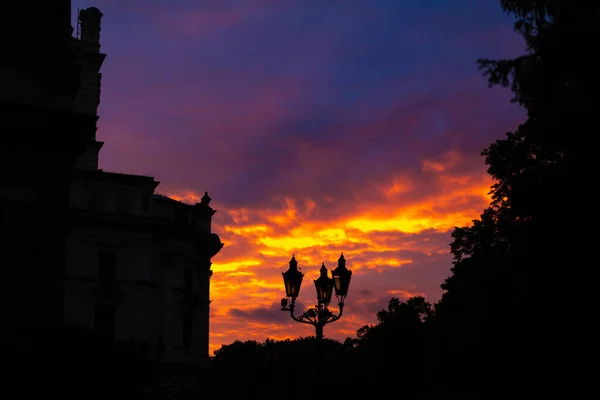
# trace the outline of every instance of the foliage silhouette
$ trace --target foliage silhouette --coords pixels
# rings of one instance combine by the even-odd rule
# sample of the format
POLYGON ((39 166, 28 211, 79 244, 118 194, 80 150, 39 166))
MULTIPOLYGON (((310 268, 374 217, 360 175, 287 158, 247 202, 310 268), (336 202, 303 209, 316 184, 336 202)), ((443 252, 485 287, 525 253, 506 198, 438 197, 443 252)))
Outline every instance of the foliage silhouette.
POLYGON ((401 303, 396 297, 391 299, 387 309, 378 312, 378 324, 371 326, 365 326, 358 331, 356 339, 348 338, 342 343, 324 338, 322 345, 323 375, 327 384, 319 391, 315 390, 317 366, 317 342, 315 337, 302 338, 294 340, 276 341, 268 339, 262 344, 255 341, 237 342, 220 347, 213 358, 212 395, 215 399, 225 399, 249 393, 260 393, 261 398, 303 398, 303 392, 313 398, 328 398, 332 396, 354 398, 360 393, 371 396, 388 393, 389 387, 384 382, 394 382, 399 375, 411 383, 411 387, 407 386, 403 392, 421 393, 428 378, 425 373, 426 320, 431 316, 432 306, 420 296, 401 303))
MULTIPOLYGON (((231 344, 222 346, 212 358, 211 395, 213 399, 229 399, 251 393, 260 394, 260 398, 267 399, 281 398, 283 394, 287 399, 302 398, 300 392, 302 387, 307 387, 307 381, 312 381, 313 387, 317 379, 313 376, 317 370, 317 342, 315 337, 309 337, 292 340, 278 341, 267 339, 263 344, 252 340, 246 342, 236 341, 231 344)), ((344 352, 345 347, 339 342, 323 338, 322 346, 324 375, 331 379, 340 369, 341 356, 344 352)))
POLYGON ((483 151, 489 174, 494 178, 491 205, 472 226, 454 229, 451 250, 454 256, 453 274, 441 286, 446 291, 436 308, 437 348, 442 356, 437 377, 444 382, 444 387, 460 391, 468 375, 476 384, 469 387, 481 393, 492 390, 510 392, 527 390, 536 392, 552 386, 543 383, 562 368, 553 360, 567 348, 566 333, 556 323, 555 313, 558 307, 553 289, 565 287, 574 281, 575 275, 565 267, 572 263, 577 252, 570 237, 575 228, 569 199, 575 191, 569 175, 575 168, 573 153, 574 138, 593 124, 593 108, 597 109, 598 61, 578 62, 582 49, 597 47, 600 38, 599 7, 598 2, 558 1, 502 1, 503 8, 516 17, 515 28, 523 37, 527 45, 527 55, 511 60, 496 61, 480 60, 479 64, 489 78, 490 85, 502 84, 511 88, 515 100, 527 110, 527 121, 483 151), (547 340, 553 343, 553 352, 548 352, 547 340), (529 311, 534 304, 541 305, 529 311))

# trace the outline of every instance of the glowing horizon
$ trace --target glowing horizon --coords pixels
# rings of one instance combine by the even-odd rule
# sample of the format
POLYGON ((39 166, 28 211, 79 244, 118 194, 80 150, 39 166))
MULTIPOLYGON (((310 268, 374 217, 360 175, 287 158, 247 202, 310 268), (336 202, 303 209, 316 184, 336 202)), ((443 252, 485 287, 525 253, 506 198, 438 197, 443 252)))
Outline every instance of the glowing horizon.
MULTIPOLYGON (((343 318, 326 327, 326 337, 340 340, 354 336, 360 327, 377 322, 372 295, 377 294, 376 302, 382 309, 387 305, 383 300, 398 296, 402 301, 414 296, 424 296, 430 301, 436 301, 442 291, 425 290, 410 282, 392 281, 382 285, 378 294, 360 277, 371 273, 378 274, 400 269, 420 260, 398 254, 402 250, 416 252, 421 256, 446 259, 450 269, 449 247, 432 245, 427 237, 417 239, 422 233, 434 233, 449 238, 449 232, 456 226, 469 225, 489 203, 491 179, 484 174, 477 179, 447 179, 441 170, 435 170, 441 180, 451 186, 460 182, 460 186, 415 203, 399 204, 382 188, 387 200, 368 213, 358 211, 322 221, 310 215, 319 209, 315 201, 308 199, 303 202, 287 197, 280 201, 281 208, 277 210, 224 209, 217 199, 213 200, 214 208, 227 215, 229 223, 223 223, 218 212, 213 219, 213 231, 219 234, 226 247, 213 259, 213 277, 211 281, 211 354, 222 345, 238 340, 255 340, 262 343, 267 338, 278 340, 314 335, 310 326, 300 326, 289 318, 289 314, 279 310, 279 301, 285 295, 281 273, 287 269, 289 260, 294 253, 306 277, 298 300, 300 304, 313 305, 316 295, 312 280, 317 278, 322 261, 330 271, 337 266, 337 259, 343 250, 349 268, 354 272, 343 318), (400 240, 386 237, 386 233, 390 235, 404 234, 400 240), (468 207, 464 207, 464 200, 469 197, 468 207), (365 247, 370 254, 364 258, 365 247), (251 250, 237 252, 238 248, 251 250)), ((166 193, 171 197, 181 201, 192 203, 199 201, 201 194, 188 191, 182 194, 166 193)), ((438 275, 438 287, 445 276, 438 275)), ((333 311, 338 310, 334 300, 331 306, 333 311)))

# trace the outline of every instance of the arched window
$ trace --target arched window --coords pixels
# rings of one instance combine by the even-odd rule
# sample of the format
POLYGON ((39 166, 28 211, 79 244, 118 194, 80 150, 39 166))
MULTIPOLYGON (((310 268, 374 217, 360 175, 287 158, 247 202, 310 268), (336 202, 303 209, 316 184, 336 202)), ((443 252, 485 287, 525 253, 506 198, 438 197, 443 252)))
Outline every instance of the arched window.
POLYGON ((94 325, 94 330, 98 335, 109 338, 114 338, 115 330, 115 319, 116 307, 108 305, 99 304, 95 306, 94 325))
POLYGON ((104 193, 100 191, 96 190, 94 191, 89 192, 88 204, 88 208, 92 210, 99 211, 103 211, 105 207, 105 204, 104 193))
POLYGON ((121 193, 123 194, 118 194, 116 198, 116 211, 120 213, 130 213, 132 210, 132 205, 131 196, 128 194, 121 193))
POLYGON ((101 251, 98 255, 98 278, 103 281, 114 281, 116 278, 116 254, 111 252, 105 251, 101 251))
POLYGON ((183 315, 182 334, 183 332, 183 346, 187 349, 191 349, 191 343, 193 331, 193 316, 190 312, 183 315))
POLYGON ((184 288, 186 292, 193 292, 193 282, 194 272, 192 267, 190 266, 186 266, 184 270, 184 288))

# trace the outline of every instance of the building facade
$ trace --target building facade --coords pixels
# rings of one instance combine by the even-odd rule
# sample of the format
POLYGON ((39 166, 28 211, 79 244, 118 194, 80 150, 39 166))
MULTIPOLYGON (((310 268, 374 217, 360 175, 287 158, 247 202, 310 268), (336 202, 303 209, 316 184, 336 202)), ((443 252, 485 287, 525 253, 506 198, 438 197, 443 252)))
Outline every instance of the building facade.
MULTIPOLYGON (((89 140, 85 153, 77 160, 73 169, 70 199, 70 229, 68 238, 65 295, 65 319, 90 327, 98 333, 119 340, 135 339, 152 349, 161 349, 160 357, 165 361, 208 366, 209 314, 209 285, 211 274, 211 259, 223 246, 218 236, 211 232, 211 219, 215 212, 209 205, 211 199, 206 192, 200 203, 189 205, 155 193, 158 182, 152 177, 102 171, 98 167, 99 152, 103 144, 95 135, 89 140)), ((100 101, 101 83, 100 69, 106 56, 100 50, 101 11, 94 7, 79 11, 77 37, 72 40, 77 52, 77 63, 81 68, 81 84, 75 103, 75 109, 82 114, 96 116, 100 101)))
POLYGON ((25 2, 6 1, 0 3, 0 166, 0 326, 31 330, 60 326, 64 320, 64 300, 63 279, 65 274, 71 170, 75 162, 84 152, 96 129, 96 116, 77 112, 74 105, 80 89, 81 68, 78 64, 76 50, 72 44, 69 1, 54 1, 32 0, 25 2))
POLYGON ((120 340, 134 340, 150 349, 149 356, 167 363, 200 367, 208 367, 209 313, 209 288, 212 258, 224 247, 218 236, 211 231, 212 210, 207 192, 198 204, 188 205, 154 192, 160 182, 151 177, 102 171, 97 164, 103 143, 96 138, 97 109, 100 102, 102 64, 106 56, 100 50, 101 12, 94 7, 79 11, 77 32, 74 38, 70 20, 70 1, 40 1, 10 5, 0 13, 7 17, 2 38, 7 44, 0 60, 0 131, 5 142, 0 148, 0 210, 2 241, 0 324, 13 326, 38 325, 43 327, 71 322, 88 327, 101 335, 120 340))

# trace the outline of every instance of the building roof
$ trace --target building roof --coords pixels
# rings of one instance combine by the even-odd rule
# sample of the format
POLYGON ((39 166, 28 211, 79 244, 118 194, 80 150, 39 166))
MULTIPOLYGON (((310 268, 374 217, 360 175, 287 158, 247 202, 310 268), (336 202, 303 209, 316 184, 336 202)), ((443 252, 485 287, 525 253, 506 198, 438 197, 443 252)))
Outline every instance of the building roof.
POLYGON ((150 176, 138 175, 113 172, 108 172, 101 170, 74 170, 74 175, 76 178, 80 178, 89 182, 101 182, 122 183, 146 185, 153 185, 154 188, 158 186, 160 182, 155 180, 155 178, 150 176))

